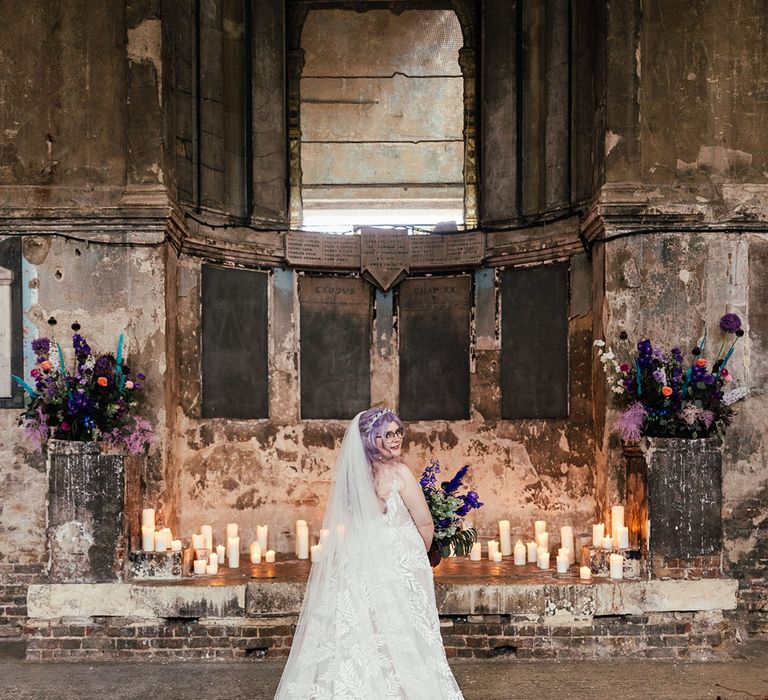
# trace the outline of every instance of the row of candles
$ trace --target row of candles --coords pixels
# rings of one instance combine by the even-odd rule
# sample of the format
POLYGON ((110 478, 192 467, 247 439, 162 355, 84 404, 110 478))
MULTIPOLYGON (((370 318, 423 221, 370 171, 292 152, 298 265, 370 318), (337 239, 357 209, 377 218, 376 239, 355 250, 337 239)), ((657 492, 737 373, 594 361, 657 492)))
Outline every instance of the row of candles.
MULTIPOLYGON (((535 563, 539 569, 546 570, 550 568, 549 536, 545 520, 534 521, 534 541, 524 543, 519 539, 512 548, 511 528, 508 519, 499 522, 499 540, 491 540, 487 542, 487 554, 489 560, 498 563, 502 561, 504 556, 513 555, 514 566, 522 566, 528 563, 535 563)), ((624 526, 624 506, 613 506, 611 516, 612 536, 605 536, 605 523, 594 524, 592 530, 592 548, 610 551, 615 548, 620 550, 629 548, 628 528, 624 526)), ((556 557, 556 573, 567 573, 569 567, 575 563, 575 550, 573 526, 565 525, 560 528, 561 544, 556 557)), ((609 559, 609 573, 611 578, 618 579, 623 578, 623 554, 611 553, 609 559)), ((482 560, 482 546, 480 542, 474 542, 470 552, 470 560, 477 561, 482 560)), ((591 570, 589 566, 580 566, 580 579, 587 580, 591 578, 591 570)))
MULTIPOLYGON (((239 529, 237 523, 229 523, 226 527, 226 545, 220 544, 213 548, 213 529, 211 525, 201 525, 199 533, 193 533, 191 537, 191 545, 197 557, 193 562, 193 570, 195 574, 217 574, 219 566, 226 562, 229 568, 238 568, 240 564, 240 542, 239 529)), ((182 540, 173 539, 171 528, 156 529, 155 509, 146 508, 142 510, 142 551, 150 552, 182 551, 182 540)), ((309 546, 309 527, 305 520, 297 520, 295 527, 295 554, 298 559, 310 559, 314 562, 319 558, 322 548, 320 543, 309 546)), ((260 564, 263 556, 265 563, 275 563, 275 550, 268 549, 269 525, 257 525, 257 539, 249 545, 249 556, 251 564, 260 564)), ((321 530, 321 542, 326 531, 321 530)))

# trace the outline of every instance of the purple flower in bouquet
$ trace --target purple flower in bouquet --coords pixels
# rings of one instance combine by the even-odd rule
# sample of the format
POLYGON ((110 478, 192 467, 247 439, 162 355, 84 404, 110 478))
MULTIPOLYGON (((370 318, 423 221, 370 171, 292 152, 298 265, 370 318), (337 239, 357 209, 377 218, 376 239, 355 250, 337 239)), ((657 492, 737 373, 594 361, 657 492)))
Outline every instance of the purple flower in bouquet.
POLYGON ((472 490, 463 495, 458 492, 469 469, 468 465, 463 467, 449 480, 437 484, 437 476, 440 472, 440 463, 432 458, 420 478, 420 484, 434 523, 434 538, 433 547, 434 553, 430 552, 430 561, 435 565, 441 555, 446 556, 453 550, 459 557, 468 554, 476 537, 474 529, 463 529, 463 517, 471 510, 482 506, 477 493, 472 490))
POLYGON ((46 358, 50 351, 50 341, 47 337, 42 337, 37 339, 32 340, 31 346, 34 353, 39 357, 46 358))
POLYGON ((615 423, 615 427, 621 438, 626 442, 637 442, 642 435, 641 431, 647 414, 644 406, 639 402, 635 402, 629 408, 619 415, 615 423))

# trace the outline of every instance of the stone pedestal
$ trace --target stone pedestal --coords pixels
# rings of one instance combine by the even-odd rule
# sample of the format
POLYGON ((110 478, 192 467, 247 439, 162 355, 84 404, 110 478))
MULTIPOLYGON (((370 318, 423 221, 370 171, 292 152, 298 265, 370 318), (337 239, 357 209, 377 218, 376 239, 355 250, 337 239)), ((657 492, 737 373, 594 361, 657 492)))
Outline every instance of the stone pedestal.
POLYGON ((83 583, 116 581, 120 579, 123 555, 125 551, 124 522, 125 473, 123 456, 118 454, 101 454, 99 444, 58 440, 49 440, 48 445, 48 509, 47 540, 50 557, 49 577, 52 582, 76 582, 83 583))
POLYGON ((673 438, 649 438, 645 447, 645 459, 647 467, 650 569, 653 576, 670 576, 685 577, 679 572, 706 569, 704 576, 718 575, 722 548, 722 485, 721 468, 722 462, 721 443, 717 437, 694 440, 673 438))

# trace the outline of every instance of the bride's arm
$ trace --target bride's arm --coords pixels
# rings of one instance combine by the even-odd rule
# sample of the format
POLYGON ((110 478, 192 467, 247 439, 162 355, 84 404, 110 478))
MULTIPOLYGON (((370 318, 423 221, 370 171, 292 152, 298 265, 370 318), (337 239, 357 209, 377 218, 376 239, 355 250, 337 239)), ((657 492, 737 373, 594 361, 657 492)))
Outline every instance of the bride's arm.
POLYGON ((400 492, 403 501, 408 509, 425 544, 426 549, 430 548, 433 539, 434 529, 432 517, 420 486, 418 482, 408 467, 402 463, 397 466, 397 476, 401 485, 400 492))

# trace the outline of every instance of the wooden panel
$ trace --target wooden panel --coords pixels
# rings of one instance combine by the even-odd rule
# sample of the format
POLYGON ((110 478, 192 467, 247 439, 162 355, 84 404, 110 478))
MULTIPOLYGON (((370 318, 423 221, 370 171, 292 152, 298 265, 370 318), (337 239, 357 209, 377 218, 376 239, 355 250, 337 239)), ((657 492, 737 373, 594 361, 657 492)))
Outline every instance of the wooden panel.
POLYGON ((252 216, 257 219, 279 223, 287 221, 288 202, 286 93, 284 23, 284 3, 273 0, 251 0, 252 6, 252 103, 252 216))
POLYGON ((268 298, 267 291, 268 275, 264 273, 203 265, 202 274, 202 417, 255 418, 268 418, 268 298))
MULTIPOLYGON (((0 267, 10 271, 13 276, 10 289, 11 293, 11 304, 10 337, 11 345, 10 366, 11 374, 25 379, 29 381, 29 377, 23 377, 23 356, 22 283, 21 248, 21 237, 13 236, 0 241, 0 267)), ((10 396, 0 397, 0 408, 21 408, 24 404, 24 391, 13 381, 10 396)))
POLYGON ((400 398, 399 415, 406 420, 460 420, 469 418, 470 280, 469 276, 414 279, 405 280, 400 286, 399 305, 400 353, 400 398))
POLYGON ((481 186, 480 191, 481 219, 484 224, 513 219, 518 216, 517 186, 518 168, 518 110, 517 79, 518 0, 489 0, 483 4, 482 27, 480 92, 482 105, 480 114, 481 140, 481 186))
POLYGON ((545 72, 546 98, 546 120, 544 132, 545 143, 544 192, 544 209, 550 210, 568 205, 570 190, 570 160, 569 156, 570 140, 570 70, 569 59, 570 39, 569 0, 546 0, 546 67, 545 72))
POLYGON ((370 353, 372 310, 372 288, 361 279, 328 277, 301 277, 299 283, 301 352, 300 357, 301 417, 305 419, 348 419, 370 406, 370 353))
POLYGON ((502 278, 502 299, 501 322, 502 344, 502 417, 506 419, 541 418, 562 418, 568 416, 568 269, 565 264, 529 269, 513 269, 504 271, 502 278))
POLYGON ((577 202, 591 197, 603 181, 604 170, 605 92, 605 48, 606 20, 605 3, 597 0, 574 2, 573 33, 572 38, 574 58, 572 68, 573 73, 572 126, 573 137, 572 148, 572 199, 577 202))

